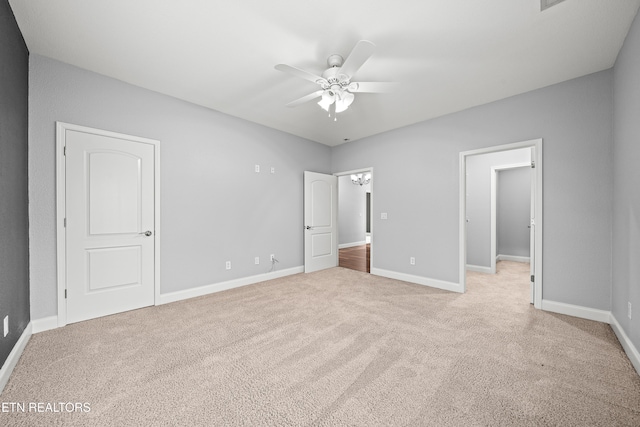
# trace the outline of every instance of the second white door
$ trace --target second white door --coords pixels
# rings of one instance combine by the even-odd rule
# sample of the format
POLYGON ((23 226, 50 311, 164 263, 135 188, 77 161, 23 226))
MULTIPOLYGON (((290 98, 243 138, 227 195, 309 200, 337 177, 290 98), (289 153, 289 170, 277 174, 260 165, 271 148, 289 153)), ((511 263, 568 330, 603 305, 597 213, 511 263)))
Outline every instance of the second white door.
POLYGON ((337 241, 337 205, 338 201, 337 188, 337 176, 304 171, 304 223, 305 227, 304 246, 305 273, 338 266, 337 241))

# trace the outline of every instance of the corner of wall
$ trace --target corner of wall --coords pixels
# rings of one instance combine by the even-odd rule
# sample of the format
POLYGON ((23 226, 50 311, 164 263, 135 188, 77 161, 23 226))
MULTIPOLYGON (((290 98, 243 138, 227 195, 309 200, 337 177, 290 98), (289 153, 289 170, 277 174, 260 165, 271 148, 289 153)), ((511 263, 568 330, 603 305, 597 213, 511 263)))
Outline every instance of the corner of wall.
POLYGON ((615 317, 613 313, 611 313, 610 320, 609 322, 612 328, 623 348, 633 366, 638 374, 640 375, 640 353, 633 343, 629 338, 622 327, 615 317))
POLYGON ((9 380, 10 377, 32 334, 32 324, 29 323, 20 337, 0 370, 0 394, 1 394, 9 380))

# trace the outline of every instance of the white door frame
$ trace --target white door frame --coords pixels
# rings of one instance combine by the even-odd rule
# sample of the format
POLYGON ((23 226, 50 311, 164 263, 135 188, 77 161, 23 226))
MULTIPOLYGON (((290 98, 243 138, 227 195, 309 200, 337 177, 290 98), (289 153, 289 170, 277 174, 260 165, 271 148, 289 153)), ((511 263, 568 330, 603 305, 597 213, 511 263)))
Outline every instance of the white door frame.
MULTIPOLYGON (((332 174, 337 177, 344 176, 361 173, 371 173, 370 190, 370 213, 371 217, 370 222, 370 258, 369 267, 370 271, 373 271, 374 249, 374 223, 373 219, 374 217, 373 213, 374 199, 374 171, 373 167, 363 168, 352 170, 339 172, 332 174)), ((340 215, 338 214, 338 237, 335 245, 339 246, 339 229, 340 215)), ((340 191, 338 182, 338 193, 340 191)), ((337 246, 336 250, 340 250, 337 246)), ((338 207, 338 211, 339 213, 339 205, 338 207)))
POLYGON ((498 152, 522 148, 534 147, 535 155, 532 159, 535 165, 534 171, 536 186, 535 197, 535 221, 534 225, 535 248, 535 274, 534 289, 535 295, 534 308, 542 309, 543 277, 543 255, 542 250, 543 246, 543 192, 542 185, 543 165, 542 138, 462 152, 459 155, 459 274, 462 291, 466 292, 466 263, 467 241, 466 212, 466 168, 467 156, 498 152))
POLYGON ((160 185, 160 141, 108 131, 77 125, 61 122, 56 122, 56 226, 57 278, 57 319, 58 327, 66 326, 67 322, 67 307, 65 295, 66 285, 66 231, 65 227, 66 209, 66 166, 65 159, 66 131, 69 130, 149 144, 154 145, 154 190, 154 212, 155 230, 154 237, 155 241, 154 248, 154 305, 158 305, 160 301, 160 185))
POLYGON ((491 167, 491 224, 490 228, 491 236, 491 262, 490 264, 491 274, 496 274, 497 244, 497 172, 524 167, 531 167, 531 162, 528 163, 521 163, 497 166, 491 167))

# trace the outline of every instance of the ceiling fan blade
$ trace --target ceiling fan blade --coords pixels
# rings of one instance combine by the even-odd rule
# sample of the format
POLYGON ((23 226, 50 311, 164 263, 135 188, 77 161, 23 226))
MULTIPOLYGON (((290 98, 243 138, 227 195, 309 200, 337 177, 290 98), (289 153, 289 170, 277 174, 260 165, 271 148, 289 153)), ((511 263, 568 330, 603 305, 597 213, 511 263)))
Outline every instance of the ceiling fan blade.
POLYGON ((353 93, 359 92, 360 93, 387 93, 394 92, 398 88, 399 84, 398 82, 353 82, 348 86, 348 90, 353 93))
POLYGON ((285 105, 288 107, 294 107, 301 104, 314 99, 321 96, 324 92, 324 90, 320 90, 302 97, 287 104, 285 105))
POLYGON ((275 66, 277 70, 292 74, 299 77, 318 84, 329 83, 322 77, 314 74, 301 69, 284 64, 279 64, 275 66))
POLYGON ((344 62, 339 73, 346 75, 350 79, 358 70, 371 56, 375 50, 375 46, 372 42, 365 40, 360 40, 355 46, 344 62))

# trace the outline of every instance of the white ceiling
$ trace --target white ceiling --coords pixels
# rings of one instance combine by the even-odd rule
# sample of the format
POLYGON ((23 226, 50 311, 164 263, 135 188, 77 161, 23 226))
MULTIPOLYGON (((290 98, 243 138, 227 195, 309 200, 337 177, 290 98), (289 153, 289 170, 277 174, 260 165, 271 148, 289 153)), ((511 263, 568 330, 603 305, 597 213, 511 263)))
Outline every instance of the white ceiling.
POLYGON ((528 91, 612 67, 638 8, 640 0, 566 0, 540 13, 540 0, 407 0, 385 1, 357 0, 161 0, 9 0, 30 52, 45 56, 331 146, 361 138, 528 91), (274 65, 284 63, 319 74, 326 68, 326 58, 334 52, 346 57, 358 40, 368 39, 377 45, 375 53, 355 75, 354 81, 399 81, 401 89, 394 94, 357 94, 353 105, 334 122, 314 101, 292 108, 284 104, 317 90, 316 84, 275 70, 274 65))

